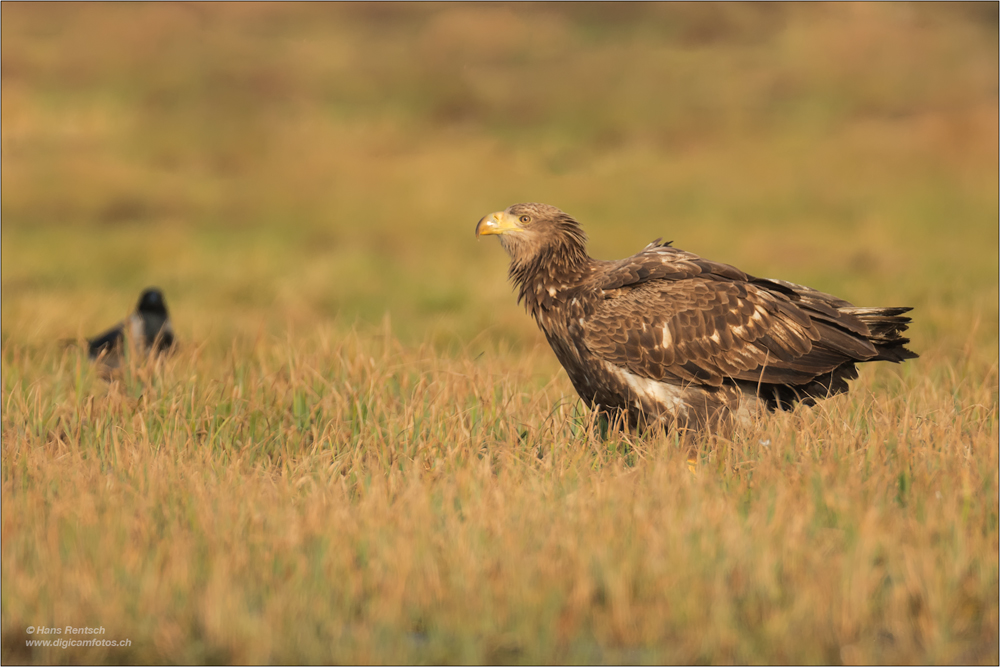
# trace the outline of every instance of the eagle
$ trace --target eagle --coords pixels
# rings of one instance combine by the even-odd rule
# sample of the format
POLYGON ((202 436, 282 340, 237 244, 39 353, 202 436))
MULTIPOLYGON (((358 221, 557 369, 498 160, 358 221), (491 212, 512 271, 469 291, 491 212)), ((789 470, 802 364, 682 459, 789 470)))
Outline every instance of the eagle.
POLYGON ((861 308, 835 296, 783 280, 757 278, 727 264, 712 261, 657 240, 633 256, 615 261, 593 260, 586 251, 587 237, 577 220, 552 205, 523 202, 483 217, 476 226, 476 236, 496 235, 510 257, 509 277, 528 313, 536 321, 580 397, 603 418, 639 431, 656 426, 694 432, 746 424, 759 412, 790 409, 797 403, 813 405, 816 400, 848 391, 848 381, 858 377, 856 363, 870 361, 900 362, 918 356, 905 347, 909 307, 861 308))

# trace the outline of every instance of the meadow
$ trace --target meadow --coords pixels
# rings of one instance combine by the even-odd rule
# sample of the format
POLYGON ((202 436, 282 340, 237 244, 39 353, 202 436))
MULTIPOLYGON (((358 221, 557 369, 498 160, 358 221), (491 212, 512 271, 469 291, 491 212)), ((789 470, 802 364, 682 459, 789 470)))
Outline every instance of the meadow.
POLYGON ((1000 663, 998 556, 998 19, 996 3, 848 4, 197 4, 1 4, 2 130, 0 300, 3 402, 0 657, 4 663, 1000 663), (588 412, 506 281, 507 257, 495 241, 473 237, 478 218, 522 200, 555 204, 582 221, 595 258, 623 258, 657 238, 751 273, 809 285, 866 306, 913 305, 912 344, 920 359, 863 367, 849 394, 763 419, 731 436, 681 441, 670 434, 596 436, 588 412), (133 358, 108 383, 77 344, 122 318, 149 284, 163 288, 180 346, 156 361, 133 358), (125 647, 29 647, 29 627, 99 627, 125 647))

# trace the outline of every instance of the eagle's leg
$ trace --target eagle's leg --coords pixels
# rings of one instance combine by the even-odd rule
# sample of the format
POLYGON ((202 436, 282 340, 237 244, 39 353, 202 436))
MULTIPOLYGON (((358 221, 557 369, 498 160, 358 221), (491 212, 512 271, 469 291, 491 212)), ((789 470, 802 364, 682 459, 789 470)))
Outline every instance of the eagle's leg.
POLYGON ((630 434, 638 434, 640 431, 628 411, 624 409, 616 408, 608 408, 597 404, 594 408, 596 415, 596 419, 594 425, 596 428, 596 433, 600 438, 602 442, 607 440, 610 436, 612 432, 624 432, 630 434))

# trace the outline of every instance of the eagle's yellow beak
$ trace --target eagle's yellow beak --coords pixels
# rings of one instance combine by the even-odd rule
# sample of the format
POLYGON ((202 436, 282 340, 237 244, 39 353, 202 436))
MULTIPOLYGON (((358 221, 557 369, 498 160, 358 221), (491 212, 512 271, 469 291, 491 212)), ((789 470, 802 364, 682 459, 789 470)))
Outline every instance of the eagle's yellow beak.
POLYGON ((505 211, 500 211, 488 215, 482 218, 478 223, 475 230, 477 238, 482 235, 501 235, 513 231, 522 229, 516 217, 510 215, 505 211))

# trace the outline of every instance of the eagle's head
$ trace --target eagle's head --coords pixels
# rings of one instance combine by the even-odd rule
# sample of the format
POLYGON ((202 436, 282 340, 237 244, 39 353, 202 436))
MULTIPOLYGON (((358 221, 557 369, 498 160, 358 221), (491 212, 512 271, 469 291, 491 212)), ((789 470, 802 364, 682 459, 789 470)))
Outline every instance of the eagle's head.
POLYGON ((543 257, 549 261, 562 258, 570 261, 585 258, 586 235, 576 220, 556 207, 540 203, 520 203, 483 217, 476 226, 476 235, 498 235, 502 246, 511 257, 512 266, 532 264, 543 257))

